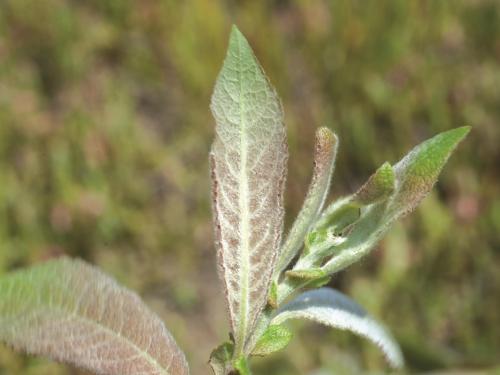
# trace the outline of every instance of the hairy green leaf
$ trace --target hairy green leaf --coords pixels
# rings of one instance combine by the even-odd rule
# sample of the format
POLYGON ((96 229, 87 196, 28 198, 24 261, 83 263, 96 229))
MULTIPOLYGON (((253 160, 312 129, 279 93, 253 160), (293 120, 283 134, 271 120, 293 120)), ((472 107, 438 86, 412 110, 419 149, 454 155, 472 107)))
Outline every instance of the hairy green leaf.
POLYGON ((332 258, 322 267, 326 274, 330 275, 343 269, 359 260, 370 252, 370 251, 384 235, 390 227, 391 223, 386 220, 384 215, 387 206, 386 201, 378 204, 368 207, 361 218, 356 223, 345 241, 337 247, 328 249, 322 255, 323 259, 328 256, 334 254, 332 258))
POLYGON ((216 121, 216 136, 211 153, 213 205, 219 272, 223 280, 235 342, 235 357, 246 351, 245 346, 259 315, 266 304, 269 286, 278 256, 283 224, 283 197, 288 153, 281 104, 252 51, 247 41, 237 28, 233 27, 225 60, 215 86, 211 104, 212 113, 216 121))
POLYGON ((302 294, 281 308, 272 321, 272 324, 280 324, 289 319, 296 319, 300 318, 312 320, 325 325, 344 330, 348 330, 366 338, 374 343, 382 350, 390 365, 394 367, 403 367, 403 358, 399 346, 383 326, 370 317, 358 304, 346 296, 334 290, 327 288, 316 289, 302 294))
POLYGON ((312 280, 316 279, 323 278, 328 275, 320 268, 310 268, 308 269, 295 269, 287 271, 286 270, 286 275, 293 278, 312 280))
POLYGON ((339 199, 328 206, 314 226, 315 230, 310 233, 312 234, 317 233, 320 229, 327 230, 333 233, 339 233, 358 219, 361 213, 360 209, 365 206, 380 202, 388 198, 394 192, 396 183, 394 171, 390 164, 386 162, 380 167, 377 170, 357 192, 349 196, 339 199))
POLYGON ((469 132, 471 128, 466 126, 447 131, 439 134, 417 146, 400 161, 394 167, 395 174, 397 183, 395 192, 391 200, 388 210, 390 215, 397 218, 412 211, 429 192, 437 180, 439 174, 455 148, 465 137, 469 132))
POLYGON ((292 332, 284 325, 276 325, 274 324, 269 326, 262 336, 258 340, 252 352, 252 355, 261 356, 266 356, 275 352, 279 351, 283 349, 288 345, 291 340, 293 336, 292 332))
POLYGON ((276 278, 286 268, 304 245, 304 239, 306 235, 322 210, 324 202, 328 194, 330 182, 334 167, 338 144, 338 140, 335 134, 331 132, 328 128, 319 128, 316 133, 316 139, 313 175, 304 203, 281 249, 278 264, 275 272, 276 278))
MULTIPOLYGON (((311 233, 317 232, 324 229, 326 234, 326 228, 331 233, 340 233, 347 227, 356 221, 360 216, 360 205, 353 201, 352 195, 345 197, 337 200, 328 206, 314 225, 314 228, 311 233)), ((312 235, 316 237, 316 234, 312 235)))
POLYGON ((353 201, 357 202, 361 205, 369 205, 388 198, 393 192, 395 188, 395 174, 390 164, 385 162, 353 196, 353 201))
POLYGON ((81 261, 61 258, 27 269, 8 274, 0 279, 0 340, 15 348, 33 354, 47 356, 55 360, 72 364, 89 370, 101 375, 125 375, 129 374, 168 375, 181 375, 188 374, 188 368, 184 355, 160 319, 148 309, 136 294, 120 286, 112 279, 97 269, 81 261))
POLYGON ((277 281, 272 281, 270 287, 268 298, 268 304, 269 304, 271 308, 275 309, 278 307, 277 304, 277 290, 278 286, 276 282, 277 281))
POLYGON ((339 271, 355 262, 368 253, 384 235, 395 220, 412 211, 429 192, 436 181, 441 170, 458 143, 469 133, 470 127, 462 127, 441 133, 417 146, 406 156, 394 166, 396 181, 396 187, 394 192, 388 200, 370 206, 356 223, 345 242, 335 249, 336 255, 322 267, 326 273, 331 274, 339 271))
POLYGON ((209 363, 215 375, 225 375, 229 373, 232 367, 231 364, 234 348, 234 344, 230 342, 225 342, 216 348, 211 354, 210 358, 209 363))
POLYGON ((332 277, 331 276, 327 276, 313 280, 307 284, 307 288, 315 289, 320 288, 326 285, 330 282, 332 277))
MULTIPOLYGON (((346 236, 340 235, 344 232, 348 232, 360 218, 363 209, 366 217, 367 208, 366 207, 383 201, 389 198, 390 194, 394 192, 395 186, 395 177, 394 172, 389 163, 384 163, 368 180, 357 192, 347 197, 340 199, 333 203, 326 209, 321 218, 315 225, 315 229, 310 232, 306 237, 306 251, 303 256, 298 262, 292 272, 298 270, 313 268, 323 262, 325 258, 351 245, 351 243, 358 240, 357 234, 346 236)), ((363 246, 367 244, 362 243, 363 246)))

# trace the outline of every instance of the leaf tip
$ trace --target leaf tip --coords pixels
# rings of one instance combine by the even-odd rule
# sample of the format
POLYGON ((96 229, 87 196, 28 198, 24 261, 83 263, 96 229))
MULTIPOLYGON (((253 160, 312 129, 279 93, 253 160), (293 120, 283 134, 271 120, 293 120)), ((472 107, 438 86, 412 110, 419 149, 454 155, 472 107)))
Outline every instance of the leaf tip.
POLYGON ((459 143, 463 140, 470 130, 470 127, 466 126, 446 131, 438 135, 423 143, 411 152, 410 153, 413 157, 408 159, 411 163, 408 168, 411 175, 417 175, 431 179, 435 179, 450 156, 459 143))
POLYGON ((471 126, 463 126, 461 127, 455 128, 444 132, 438 135, 437 137, 441 136, 443 140, 447 140, 449 150, 450 154, 451 152, 468 134, 472 128, 471 126))
POLYGON ((331 164, 331 159, 335 158, 336 151, 338 143, 338 139, 336 135, 331 130, 326 127, 319 127, 316 132, 316 147, 315 164, 331 164))
POLYGON ((453 129, 462 134, 462 137, 464 137, 472 130, 472 126, 468 125, 460 127, 453 129))
POLYGON ((442 169, 453 152, 458 145, 471 130, 471 126, 464 126, 443 132, 424 142, 417 146, 400 161, 394 167, 398 183, 396 195, 391 204, 393 208, 392 211, 397 213, 396 216, 404 215, 412 211, 429 192, 437 180, 442 169))
POLYGON ((231 28, 231 30, 229 40, 229 46, 228 53, 229 53, 233 50, 239 51, 242 49, 240 48, 247 49, 251 49, 246 38, 243 34, 235 24, 233 24, 231 28))
POLYGON ((332 143, 336 143, 338 140, 336 134, 327 127, 321 127, 317 129, 316 134, 317 139, 324 140, 323 142, 332 143))
POLYGON ((243 37, 242 33, 241 32, 237 26, 236 24, 233 24, 231 28, 230 40, 231 39, 243 37))

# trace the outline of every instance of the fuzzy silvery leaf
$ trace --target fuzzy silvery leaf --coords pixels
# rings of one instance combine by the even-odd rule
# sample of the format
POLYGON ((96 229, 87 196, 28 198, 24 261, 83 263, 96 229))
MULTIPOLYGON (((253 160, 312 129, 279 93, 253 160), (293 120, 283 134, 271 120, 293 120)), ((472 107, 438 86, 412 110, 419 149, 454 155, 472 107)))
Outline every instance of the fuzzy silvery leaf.
POLYGON ((330 182, 333 171, 338 145, 338 140, 335 134, 325 127, 317 129, 316 136, 313 175, 305 200, 299 213, 292 227, 285 240, 280 252, 280 256, 275 273, 277 277, 287 267, 303 246, 305 237, 309 230, 320 214, 329 191, 330 182))
POLYGON ((282 108, 279 100, 253 53, 247 41, 237 28, 233 27, 225 60, 214 89, 210 108, 216 121, 216 137, 210 152, 214 219, 219 272, 224 285, 232 329, 235 341, 235 356, 248 350, 245 345, 267 300, 269 287, 277 259, 282 233, 284 211, 283 202, 287 157, 288 157, 282 108))
POLYGON ((52 359, 86 369, 100 375, 185 375, 189 373, 185 357, 162 322, 141 300, 136 294, 120 286, 112 279, 94 267, 81 261, 62 258, 6 275, 0 279, 0 340, 15 348, 32 354, 48 356, 52 359))
POLYGON ((272 321, 272 324, 281 324, 287 320, 300 318, 314 321, 331 327, 350 331, 359 335, 369 340, 377 345, 383 352, 390 365, 397 368, 402 367, 404 362, 399 346, 386 329, 367 314, 365 310, 355 302, 346 296, 334 290, 327 288, 322 288, 316 290, 308 291, 302 294, 278 310, 277 314, 272 321))

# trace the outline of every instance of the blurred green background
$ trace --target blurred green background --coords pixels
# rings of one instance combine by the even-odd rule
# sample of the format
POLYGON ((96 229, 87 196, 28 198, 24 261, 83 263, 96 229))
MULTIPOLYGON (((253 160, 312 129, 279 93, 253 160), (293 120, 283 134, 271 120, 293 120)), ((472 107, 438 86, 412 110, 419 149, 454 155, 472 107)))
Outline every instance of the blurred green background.
MULTIPOLYGON (((341 142, 331 198, 354 191, 383 161, 395 162, 417 143, 441 131, 468 124, 474 129, 450 161, 436 188, 415 213, 394 228, 376 250, 362 262, 337 275, 331 285, 352 296, 390 327, 402 346, 411 373, 446 369, 492 371, 500 365, 500 8, 499 1, 310 1, 116 0, 0 0, 0 274, 64 253, 90 260, 139 293, 165 321, 190 360, 193 375, 210 373, 205 363, 212 348, 227 337, 228 327, 223 298, 217 279, 212 238, 207 155, 215 126, 208 107, 215 78, 222 63, 231 24, 236 22, 247 37, 284 103, 290 150, 286 202, 288 223, 299 209, 310 178, 315 127, 325 124, 339 134, 341 142)), ((310 324, 295 324, 297 335, 285 352, 254 363, 255 373, 275 375, 383 372, 388 370, 377 348, 351 335, 310 324)), ((0 374, 58 375, 86 373, 39 358, 29 358, 0 346, 0 374)))

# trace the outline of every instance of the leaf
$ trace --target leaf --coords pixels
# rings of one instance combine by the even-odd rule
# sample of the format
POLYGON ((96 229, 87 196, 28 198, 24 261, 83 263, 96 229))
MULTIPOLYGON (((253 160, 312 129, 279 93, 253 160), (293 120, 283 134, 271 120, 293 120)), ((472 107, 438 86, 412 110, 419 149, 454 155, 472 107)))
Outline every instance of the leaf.
POLYGON ((399 346, 385 328, 374 320, 355 302, 346 296, 338 292, 328 288, 323 288, 303 293, 280 309, 272 321, 272 324, 281 324, 289 319, 296 319, 300 318, 312 320, 325 325, 344 330, 348 330, 361 336, 366 338, 376 344, 383 352, 390 365, 394 367, 398 368, 403 366, 403 358, 399 346))
POLYGON ((160 319, 148 309, 136 294, 120 286, 112 279, 97 269, 81 261, 63 257, 28 269, 8 274, 0 279, 0 340, 19 350, 23 350, 31 354, 48 356, 53 359, 87 369, 101 375, 149 374, 154 375, 179 375, 188 374, 188 367, 184 355, 160 319))
POLYGON ((279 351, 283 349, 288 345, 291 340, 293 336, 292 332, 284 325, 276 325, 272 324, 268 328, 260 338, 252 351, 252 355, 259 356, 266 356, 275 352, 279 351))
POLYGON ((334 256, 327 262, 322 267, 326 274, 331 275, 343 269, 359 260, 371 251, 371 250, 385 234, 390 227, 392 222, 387 220, 385 216, 387 202, 383 202, 368 207, 361 217, 356 223, 344 242, 337 247, 329 249, 321 254, 321 257, 324 258, 334 253, 334 256))
POLYGON ((443 167, 456 147, 465 137, 469 132, 472 127, 466 126, 441 133, 422 143, 416 147, 394 166, 394 170, 396 178, 397 184, 395 193, 392 198, 388 210, 393 217, 399 217, 412 211, 429 192, 435 183, 443 167))
MULTIPOLYGON (((296 264, 293 273, 298 269, 307 269, 320 264, 328 257, 349 247, 357 246, 357 255, 362 253, 361 248, 365 248, 368 243, 364 242, 358 243, 360 237, 357 233, 368 220, 361 220, 356 229, 356 224, 360 218, 362 210, 364 210, 363 216, 372 209, 365 207, 387 200, 395 188, 395 174, 389 163, 384 163, 367 181, 356 193, 336 201, 329 206, 315 225, 313 230, 306 237, 306 251, 296 264), (351 232, 347 236, 341 235, 345 232, 351 232), (353 234, 351 228, 355 228, 353 234)), ((372 235, 361 229, 363 241, 367 235, 372 235)), ((371 229, 373 222, 369 214, 370 220, 368 224, 371 229)))
POLYGON ((287 271, 286 270, 286 275, 289 277, 308 280, 311 280, 323 278, 328 275, 320 268, 311 268, 309 269, 295 269, 287 271))
POLYGON ((211 153, 213 205, 219 272, 224 284, 232 328, 235 340, 235 356, 239 355, 246 350, 245 344, 266 302, 269 286, 277 259, 282 233, 284 211, 283 200, 287 158, 287 147, 281 104, 246 40, 237 28, 233 26, 226 58, 216 83, 212 98, 211 109, 216 122, 216 136, 211 153))
POLYGON ((276 282, 274 281, 272 281, 270 286, 268 298, 267 302, 270 306, 272 309, 276 309, 278 307, 277 302, 277 290, 278 286, 276 282))
POLYGON ((325 276, 327 277, 320 278, 313 280, 306 285, 307 288, 314 289, 320 288, 328 284, 331 280, 331 276, 325 276))
POLYGON ((340 233, 347 227, 360 218, 360 208, 358 203, 354 202, 351 195, 337 200, 328 206, 321 215, 321 216, 313 226, 314 230, 310 233, 321 230, 327 229, 331 233, 340 233))
POLYGON ((395 174, 390 164, 386 162, 382 165, 354 195, 353 200, 361 205, 369 205, 388 198, 393 192, 395 188, 395 174))
POLYGON ((360 218, 360 209, 365 206, 380 202, 388 198, 395 191, 395 174, 393 169, 390 164, 386 162, 380 167, 377 170, 357 192, 349 196, 337 200, 328 206, 324 211, 320 218, 314 225, 314 230, 310 233, 314 233, 319 230, 328 228, 329 232, 339 233, 360 218))
POLYGON ((347 240, 336 249, 337 254, 322 267, 330 275, 343 269, 366 255, 374 247, 387 231, 395 220, 412 211, 429 192, 437 180, 440 172, 453 151, 470 130, 470 127, 462 127, 441 133, 417 146, 393 167, 396 179, 396 186, 393 194, 389 199, 369 207, 358 221, 349 235, 347 240))
POLYGON ((228 374, 231 369, 231 362, 233 354, 234 348, 234 344, 230 342, 225 342, 216 348, 212 353, 210 357, 209 363, 212 368, 214 375, 224 375, 228 374))
POLYGON ((280 251, 280 258, 275 273, 276 278, 287 267, 303 246, 305 237, 312 225, 318 217, 323 207, 324 202, 328 194, 330 182, 334 167, 338 144, 338 140, 335 134, 328 129, 323 127, 318 129, 316 133, 316 139, 313 174, 311 182, 302 207, 280 251))

